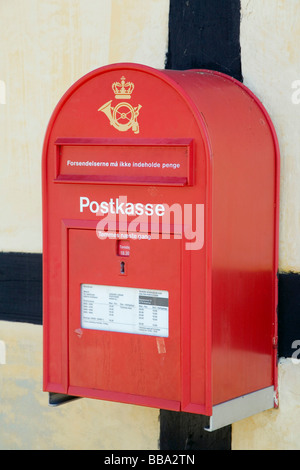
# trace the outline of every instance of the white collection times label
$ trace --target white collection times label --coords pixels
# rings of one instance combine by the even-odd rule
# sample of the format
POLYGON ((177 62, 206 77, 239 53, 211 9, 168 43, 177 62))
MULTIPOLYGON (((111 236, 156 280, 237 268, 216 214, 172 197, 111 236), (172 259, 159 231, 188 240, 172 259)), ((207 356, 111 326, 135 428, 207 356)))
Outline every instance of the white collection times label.
POLYGON ((155 290, 86 284, 81 284, 81 327, 87 329, 110 331, 164 337, 168 337, 169 331, 169 296, 168 291, 155 290))

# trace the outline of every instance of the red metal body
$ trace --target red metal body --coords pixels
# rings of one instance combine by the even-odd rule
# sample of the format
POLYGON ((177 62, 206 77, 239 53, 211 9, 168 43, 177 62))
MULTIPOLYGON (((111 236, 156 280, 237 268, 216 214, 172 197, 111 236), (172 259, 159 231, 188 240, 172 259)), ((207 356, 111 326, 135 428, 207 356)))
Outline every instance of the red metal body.
POLYGON ((43 153, 44 319, 44 391, 53 392, 211 415, 213 406, 270 386, 277 389, 276 336, 279 164, 278 145, 272 123, 260 102, 245 86, 230 77, 211 71, 160 71, 134 64, 116 64, 93 71, 74 84, 61 99, 52 116, 46 134, 43 153), (95 304, 100 302, 103 285, 112 288, 110 299, 122 294, 129 306, 118 304, 127 322, 133 305, 129 301, 132 289, 145 290, 146 296, 158 295, 168 323, 156 325, 155 308, 150 306, 151 324, 146 332, 135 316, 128 331, 113 331, 103 319, 93 319, 95 304), (130 225, 142 213, 143 217, 135 235, 120 242, 121 229, 128 233, 130 225), (178 210, 168 225, 164 217, 166 206, 178 210), (83 311, 88 304, 93 311, 83 322, 83 311), (116 225, 98 225, 105 217, 116 225), (128 212, 122 219, 124 206, 128 212))

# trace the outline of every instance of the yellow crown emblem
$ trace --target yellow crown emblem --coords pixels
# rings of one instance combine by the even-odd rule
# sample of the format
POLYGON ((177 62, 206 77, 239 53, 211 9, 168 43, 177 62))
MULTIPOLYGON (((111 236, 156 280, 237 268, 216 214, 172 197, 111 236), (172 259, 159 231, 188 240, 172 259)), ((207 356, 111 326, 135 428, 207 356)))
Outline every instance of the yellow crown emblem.
POLYGON ((115 93, 115 98, 118 99, 130 99, 132 93, 134 89, 134 84, 131 82, 127 82, 126 84, 125 80, 126 80, 124 76, 121 77, 121 82, 114 82, 112 85, 113 92, 115 93))

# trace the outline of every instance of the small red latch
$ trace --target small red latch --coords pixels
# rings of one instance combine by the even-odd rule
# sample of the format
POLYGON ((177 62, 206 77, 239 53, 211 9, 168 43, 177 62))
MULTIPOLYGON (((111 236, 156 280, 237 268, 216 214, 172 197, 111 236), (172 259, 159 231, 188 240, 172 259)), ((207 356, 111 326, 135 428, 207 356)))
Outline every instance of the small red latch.
POLYGON ((272 340, 273 348, 276 349, 278 348, 278 336, 274 336, 272 340))

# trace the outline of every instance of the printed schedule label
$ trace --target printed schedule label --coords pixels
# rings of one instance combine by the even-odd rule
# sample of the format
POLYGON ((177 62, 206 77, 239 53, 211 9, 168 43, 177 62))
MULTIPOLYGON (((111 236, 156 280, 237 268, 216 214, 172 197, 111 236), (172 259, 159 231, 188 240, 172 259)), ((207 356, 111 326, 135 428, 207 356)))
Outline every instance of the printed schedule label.
POLYGON ((147 335, 163 337, 168 337, 169 331, 169 295, 168 291, 160 290, 153 290, 112 286, 108 286, 89 284, 81 284, 81 327, 89 329, 147 335))

